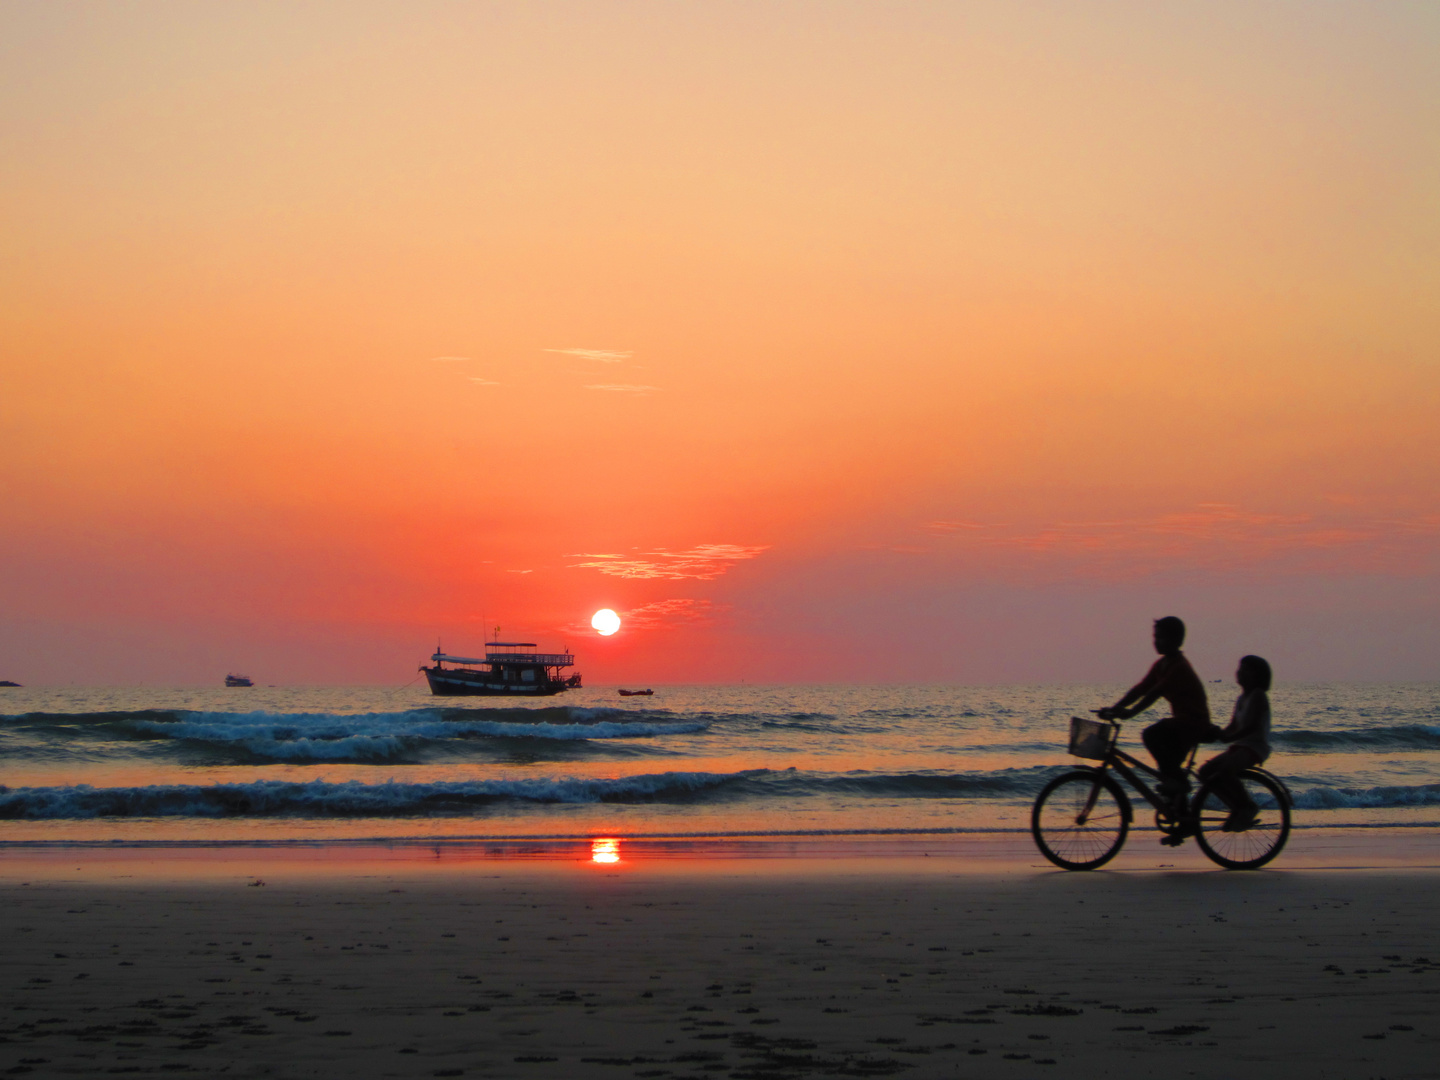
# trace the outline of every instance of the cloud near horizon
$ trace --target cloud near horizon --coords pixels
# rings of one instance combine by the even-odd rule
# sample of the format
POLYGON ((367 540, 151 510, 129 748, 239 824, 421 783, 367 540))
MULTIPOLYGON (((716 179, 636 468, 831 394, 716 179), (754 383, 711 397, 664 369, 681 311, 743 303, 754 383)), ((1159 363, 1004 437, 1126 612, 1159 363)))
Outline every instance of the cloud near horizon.
POLYGON ((618 554, 580 553, 575 556, 589 561, 571 565, 575 568, 595 569, 603 574, 629 579, 694 580, 711 580, 724 574, 737 562, 755 558, 769 549, 769 545, 704 544, 679 553, 662 550, 643 553, 645 557, 631 557, 618 554))
POLYGON ((922 527, 928 531, 944 534, 972 530, 991 528, 995 526, 975 522, 954 520, 935 520, 927 523, 922 527))
POLYGON ((672 629, 682 625, 706 625, 712 623, 716 615, 730 610, 730 605, 697 598, 673 598, 654 602, 621 612, 624 627, 633 630, 649 630, 672 629))
POLYGON ((574 348, 548 348, 541 351, 605 363, 620 363, 632 357, 634 352, 629 351, 596 349, 574 348))
POLYGON ((1248 511, 1235 504, 1203 503, 1190 510, 1141 518, 1089 521, 1062 521, 1040 526, 983 525, 957 522, 931 522, 922 526, 927 532, 951 534, 966 550, 1009 551, 1069 562, 1075 575, 1109 578, 1142 575, 1168 568, 1228 571, 1265 565, 1280 571, 1312 571, 1338 559, 1353 571, 1404 574, 1424 571, 1440 558, 1440 514, 1387 518, 1341 515, 1279 514, 1248 511))
POLYGON ((641 384, 587 384, 584 389, 617 392, 624 392, 642 394, 660 390, 660 387, 641 384))
MULTIPOLYGON (((669 598, 626 609, 616 609, 622 621, 622 630, 629 632, 671 631, 683 628, 701 628, 713 626, 719 617, 732 610, 732 605, 699 598, 669 598)), ((590 634, 593 629, 588 619, 577 620, 555 628, 561 634, 590 634)))

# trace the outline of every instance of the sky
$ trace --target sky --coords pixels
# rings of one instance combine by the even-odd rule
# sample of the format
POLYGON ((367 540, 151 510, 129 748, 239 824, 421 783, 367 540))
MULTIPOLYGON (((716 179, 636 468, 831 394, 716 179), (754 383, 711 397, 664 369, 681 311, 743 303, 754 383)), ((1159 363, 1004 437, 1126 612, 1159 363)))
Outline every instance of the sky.
POLYGON ((1440 680, 1440 64, 1440 8, 1428 3, 565 2, 3 3, 0 30, 0 676, 29 684, 212 684, 231 669, 272 684, 404 683, 436 645, 472 655, 489 633, 572 649, 588 682, 1098 682, 1134 679, 1148 660, 1150 620, 1180 614, 1203 677, 1227 677, 1243 652, 1269 656, 1280 680, 1440 680), (617 609, 626 625, 610 639, 588 629, 597 607, 617 609))

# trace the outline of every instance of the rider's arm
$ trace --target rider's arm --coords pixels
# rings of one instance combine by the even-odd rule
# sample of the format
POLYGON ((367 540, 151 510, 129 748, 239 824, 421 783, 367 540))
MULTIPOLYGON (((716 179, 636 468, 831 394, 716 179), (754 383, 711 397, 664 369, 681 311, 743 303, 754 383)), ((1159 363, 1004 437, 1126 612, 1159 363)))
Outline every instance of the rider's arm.
POLYGON ((1099 715, 1104 719, 1127 719, 1148 709, 1161 696, 1160 691, 1151 691, 1132 703, 1132 692, 1128 694, 1113 706, 1099 711, 1099 715))
POLYGON ((1168 669, 1165 663, 1166 658, 1162 657, 1152 667, 1145 677, 1113 705, 1099 712, 1103 719, 1126 719, 1146 710, 1158 700, 1162 694, 1168 669))

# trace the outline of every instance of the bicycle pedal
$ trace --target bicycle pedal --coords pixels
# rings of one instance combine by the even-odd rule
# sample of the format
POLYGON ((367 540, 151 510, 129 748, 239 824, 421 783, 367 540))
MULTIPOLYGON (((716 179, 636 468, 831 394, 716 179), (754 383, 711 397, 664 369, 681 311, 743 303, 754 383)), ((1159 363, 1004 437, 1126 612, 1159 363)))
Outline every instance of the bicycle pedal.
POLYGON ((1186 838, 1183 834, 1175 834, 1163 837, 1159 841, 1161 845, 1172 847, 1177 847, 1182 845, 1186 838))
POLYGON ((1221 825, 1221 831, 1229 833, 1236 833, 1248 831, 1259 823, 1259 815, 1255 814, 1242 818, 1234 818, 1228 819, 1221 825))

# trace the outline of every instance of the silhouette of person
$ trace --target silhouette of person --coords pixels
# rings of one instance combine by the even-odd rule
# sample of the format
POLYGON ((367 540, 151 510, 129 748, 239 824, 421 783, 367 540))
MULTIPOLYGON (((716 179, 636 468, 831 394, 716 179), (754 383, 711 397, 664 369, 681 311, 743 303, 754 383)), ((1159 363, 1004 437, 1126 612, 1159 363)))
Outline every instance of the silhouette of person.
POLYGON ((1097 712, 1104 719, 1126 719, 1144 711, 1162 697, 1170 704, 1172 715, 1147 727, 1142 734, 1144 744, 1154 758, 1162 778, 1160 793, 1178 798, 1186 792, 1188 784, 1183 765, 1186 757, 1199 742, 1211 740, 1214 736, 1205 688, 1181 650, 1185 635, 1185 624, 1178 617, 1168 616, 1154 621, 1154 648, 1161 655, 1143 679, 1113 705, 1097 712))
POLYGON ((1220 734, 1220 739, 1231 745, 1202 766, 1198 774, 1202 782, 1211 782, 1214 790, 1232 811, 1221 827, 1224 831, 1243 831, 1253 825, 1259 810, 1238 779, 1240 772, 1265 762, 1269 755, 1270 708, 1268 693, 1272 680, 1271 666, 1264 658, 1248 654, 1240 659, 1235 678, 1242 691, 1237 699, 1230 723, 1220 734))

